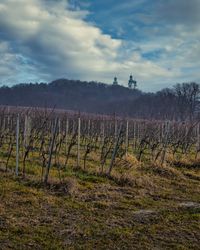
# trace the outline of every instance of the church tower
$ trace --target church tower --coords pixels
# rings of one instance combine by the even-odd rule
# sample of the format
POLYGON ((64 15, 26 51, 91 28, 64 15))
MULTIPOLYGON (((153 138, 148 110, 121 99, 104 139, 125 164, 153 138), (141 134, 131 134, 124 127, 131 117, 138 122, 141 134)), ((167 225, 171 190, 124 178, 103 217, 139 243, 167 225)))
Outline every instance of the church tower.
POLYGON ((132 89, 136 89, 137 85, 137 81, 133 79, 133 77, 131 74, 130 77, 128 84, 128 86, 130 89, 134 88, 132 89))
POLYGON ((113 85, 118 85, 117 77, 114 77, 113 85))

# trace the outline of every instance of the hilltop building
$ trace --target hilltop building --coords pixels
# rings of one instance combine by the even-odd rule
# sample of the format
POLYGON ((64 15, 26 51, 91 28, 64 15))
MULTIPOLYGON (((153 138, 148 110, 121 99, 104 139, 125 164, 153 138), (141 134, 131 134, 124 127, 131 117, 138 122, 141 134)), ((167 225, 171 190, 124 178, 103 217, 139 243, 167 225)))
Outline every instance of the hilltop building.
POLYGON ((117 77, 114 77, 113 85, 118 85, 118 82, 117 77))
MULTIPOLYGON (((137 81, 133 79, 133 77, 131 74, 128 82, 128 88, 132 89, 136 89, 137 87, 137 81)), ((119 85, 118 82, 118 81, 117 77, 114 77, 113 85, 119 85)))
POLYGON ((132 89, 132 88, 135 89, 136 89, 137 85, 137 81, 133 79, 133 77, 131 74, 130 77, 128 84, 128 87, 132 89))

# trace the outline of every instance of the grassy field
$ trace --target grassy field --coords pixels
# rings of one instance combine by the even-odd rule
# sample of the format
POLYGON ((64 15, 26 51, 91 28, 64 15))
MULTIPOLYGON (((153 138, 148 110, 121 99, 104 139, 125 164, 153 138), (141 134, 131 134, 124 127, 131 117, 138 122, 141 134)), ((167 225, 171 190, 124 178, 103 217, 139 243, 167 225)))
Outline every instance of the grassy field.
POLYGON ((70 168, 62 185, 51 177, 49 186, 45 187, 32 175, 28 175, 24 178, 20 177, 16 178, 12 172, 6 173, 1 169, 0 174, 0 249, 87 249, 200 249, 200 168, 195 165, 185 165, 176 167, 149 165, 136 166, 132 164, 125 166, 127 174, 121 173, 113 172, 113 178, 109 178, 87 171, 70 168))

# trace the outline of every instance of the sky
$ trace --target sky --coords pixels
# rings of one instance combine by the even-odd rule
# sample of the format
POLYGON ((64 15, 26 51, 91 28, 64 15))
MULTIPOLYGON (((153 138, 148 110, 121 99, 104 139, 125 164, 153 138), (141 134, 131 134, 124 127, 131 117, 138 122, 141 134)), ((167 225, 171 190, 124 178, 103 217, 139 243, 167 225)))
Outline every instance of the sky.
POLYGON ((59 78, 76 79, 101 82, 112 84, 114 76, 117 76, 119 84, 126 86, 131 73, 137 81, 139 90, 154 92, 178 83, 195 81, 200 84, 200 0, 81 0, 0 0, 0 85, 11 85, 19 83, 40 82, 49 82, 59 78))

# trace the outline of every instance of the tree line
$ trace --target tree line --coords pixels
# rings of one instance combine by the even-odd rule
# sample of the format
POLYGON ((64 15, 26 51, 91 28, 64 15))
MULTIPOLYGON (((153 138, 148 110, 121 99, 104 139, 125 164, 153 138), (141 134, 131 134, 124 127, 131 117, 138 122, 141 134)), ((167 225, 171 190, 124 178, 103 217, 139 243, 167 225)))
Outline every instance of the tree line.
POLYGON ((28 84, 19 84, 12 87, 4 86, 0 88, 0 105, 35 107, 55 108, 71 110, 83 112, 103 114, 113 115, 114 114, 120 116, 134 118, 150 119, 169 120, 183 121, 184 120, 193 120, 198 118, 199 110, 200 85, 194 82, 177 84, 170 88, 164 89, 155 93, 145 93, 136 89, 131 89, 121 86, 106 85, 106 84, 95 82, 87 82, 59 79, 48 84, 44 83, 28 84))

